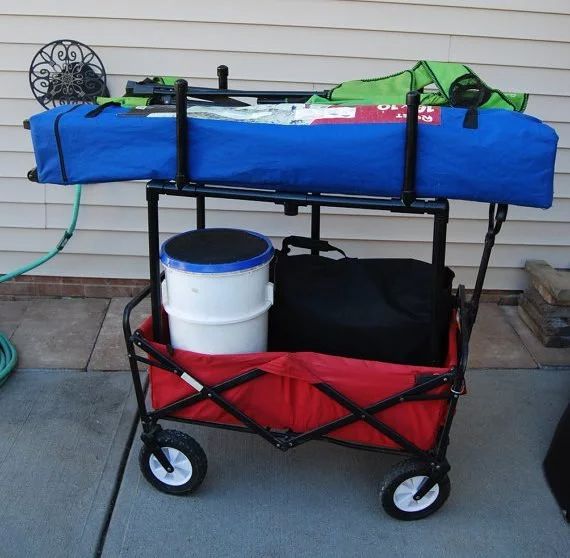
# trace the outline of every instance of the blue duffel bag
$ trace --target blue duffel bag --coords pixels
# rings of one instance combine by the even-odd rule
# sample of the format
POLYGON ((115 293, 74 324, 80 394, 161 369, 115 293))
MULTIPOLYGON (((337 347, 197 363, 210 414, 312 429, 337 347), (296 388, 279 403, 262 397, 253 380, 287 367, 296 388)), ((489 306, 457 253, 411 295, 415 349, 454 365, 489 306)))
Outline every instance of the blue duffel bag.
MULTIPOLYGON (((399 196, 403 181, 404 142, 405 122, 355 123, 325 123, 317 125, 285 125, 196 118, 189 118, 189 175, 194 182, 274 189, 285 191, 354 194, 376 196, 399 196)), ((476 129, 464 127, 466 109, 441 107, 439 125, 419 124, 416 189, 418 197, 439 197, 546 208, 552 205, 555 155, 558 137, 553 129, 536 118, 516 112, 499 109, 480 110, 476 129)), ((149 117, 126 108, 110 106, 101 111, 92 105, 59 106, 32 117, 30 122, 39 182, 61 184, 109 182, 139 179, 173 179, 176 172, 176 123, 173 117, 149 117)))

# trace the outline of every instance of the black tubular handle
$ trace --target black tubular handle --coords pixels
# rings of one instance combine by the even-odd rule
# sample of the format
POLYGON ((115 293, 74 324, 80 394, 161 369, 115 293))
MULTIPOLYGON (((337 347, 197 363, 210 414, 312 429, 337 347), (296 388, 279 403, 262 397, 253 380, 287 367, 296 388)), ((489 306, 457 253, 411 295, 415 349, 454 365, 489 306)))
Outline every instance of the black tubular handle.
POLYGON ((228 80, 229 70, 226 65, 221 65, 217 67, 218 87, 220 89, 228 89, 228 80))
POLYGON ((320 252, 327 252, 336 251, 342 254, 346 258, 346 253, 341 249, 330 244, 328 241, 313 239, 306 237, 294 236, 290 236, 283 239, 282 248, 282 254, 288 254, 291 246, 309 250, 316 249, 320 252))
POLYGON ((405 137, 405 155, 404 182, 401 197, 402 201, 406 206, 410 206, 416 198, 415 182, 416 176, 417 134, 418 136, 418 111, 420 100, 420 95, 418 91, 411 91, 407 93, 406 99, 407 111, 405 137))
POLYGON ((187 101, 186 97, 188 88, 188 83, 184 80, 177 80, 175 84, 176 120, 177 171, 176 173, 175 182, 178 189, 182 189, 186 184, 188 177, 187 144, 187 101))

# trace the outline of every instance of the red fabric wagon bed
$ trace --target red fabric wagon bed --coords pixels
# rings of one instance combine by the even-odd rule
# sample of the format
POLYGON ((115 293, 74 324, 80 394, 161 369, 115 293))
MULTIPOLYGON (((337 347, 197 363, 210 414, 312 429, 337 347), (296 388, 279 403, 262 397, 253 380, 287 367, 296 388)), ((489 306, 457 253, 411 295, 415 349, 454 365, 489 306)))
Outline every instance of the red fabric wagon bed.
MULTIPOLYGON (((152 340, 152 321, 149 317, 142 325, 139 331, 155 350, 169 357, 205 385, 213 386, 255 369, 261 369, 265 374, 225 391, 223 396, 236 407, 263 426, 278 431, 306 432, 349 414, 347 409, 314 387, 319 384, 327 384, 360 406, 367 407, 450 371, 457 363, 457 340, 458 326, 454 314, 450 324, 447 356, 442 367, 403 365, 341 357, 309 352, 290 353, 282 352, 271 352, 234 355, 206 355, 178 349, 170 349, 152 340)), ((448 404, 449 385, 444 384, 430 390, 428 397, 440 395, 441 399, 421 399, 402 402, 378 412, 375 416, 423 450, 434 448, 438 432, 444 422, 448 404)), ((153 365, 149 369, 152 407, 159 409, 197 392, 174 373, 153 365)), ((357 421, 332 431, 327 437, 340 441, 369 446, 401 450, 398 444, 365 422, 357 421)), ((206 399, 192 405, 172 412, 173 417, 220 425, 241 426, 240 421, 210 400, 206 399)))

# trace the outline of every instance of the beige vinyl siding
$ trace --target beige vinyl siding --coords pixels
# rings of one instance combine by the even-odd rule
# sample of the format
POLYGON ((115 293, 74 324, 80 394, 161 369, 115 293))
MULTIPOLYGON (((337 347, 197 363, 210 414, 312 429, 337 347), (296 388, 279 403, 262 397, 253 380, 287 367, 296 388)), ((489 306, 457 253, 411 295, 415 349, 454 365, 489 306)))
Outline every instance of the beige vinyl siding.
MULTIPOLYGON (((561 268, 570 266, 570 3, 565 0, 495 0, 403 0, 396 2, 369 0, 263 0, 161 1, 139 0, 134 8, 127 4, 102 0, 96 3, 27 0, 0 4, 0 273, 22 264, 55 245, 69 219, 73 194, 70 188, 32 184, 24 176, 34 164, 29 133, 20 126, 23 119, 41 109, 31 96, 26 75, 30 61, 39 46, 57 38, 74 38, 94 47, 107 68, 111 93, 121 92, 127 79, 153 74, 183 75, 196 85, 215 85, 215 68, 222 63, 230 67, 230 84, 235 87, 324 88, 346 79, 377 76, 403 69, 422 58, 461 61, 472 66, 487 82, 507 90, 524 90, 532 93, 528 111, 556 127, 560 140, 556 169, 556 202, 550 211, 513 207, 496 247, 486 287, 493 289, 522 289, 526 281, 521 269, 528 258, 542 258, 561 268)), ((78 233, 60 256, 35 272, 39 274, 120 277, 146 277, 146 224, 144 182, 85 186, 78 233)), ((336 209, 324 210, 323 235, 348 249, 352 255, 430 258, 431 250, 430 218, 336 209)), ((305 209, 298 218, 284 217, 277 206, 269 204, 208 200, 207 225, 244 226, 264 232, 277 240, 289 233, 303 233, 309 230, 309 217, 305 209)), ((486 228, 486 205, 453 201, 449 233, 448 260, 461 281, 472 287, 486 228)), ((161 229, 164 237, 192 226, 194 221, 193 200, 161 198, 161 229)))

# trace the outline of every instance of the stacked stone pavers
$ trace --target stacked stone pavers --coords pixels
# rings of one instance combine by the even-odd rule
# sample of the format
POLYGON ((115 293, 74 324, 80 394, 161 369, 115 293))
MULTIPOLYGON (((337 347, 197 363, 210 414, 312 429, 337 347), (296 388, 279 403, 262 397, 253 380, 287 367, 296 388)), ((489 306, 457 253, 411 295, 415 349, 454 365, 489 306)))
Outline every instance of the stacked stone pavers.
POLYGON ((551 267, 547 262, 540 260, 527 260, 525 268, 529 275, 529 287, 520 297, 518 310, 520 317, 546 347, 570 347, 570 270, 557 270, 551 267))

